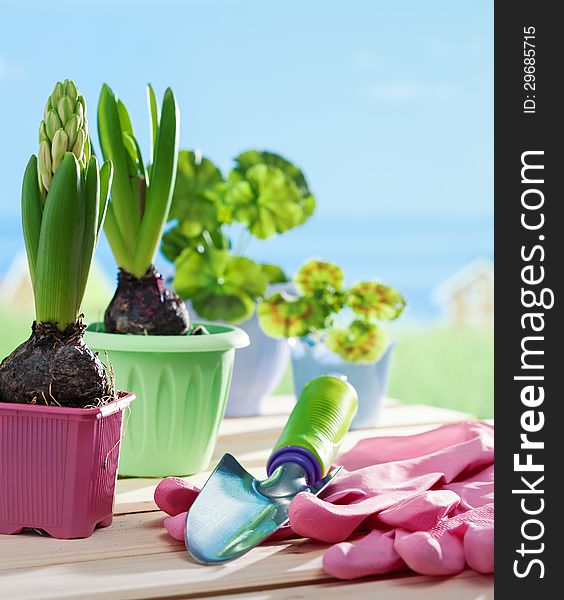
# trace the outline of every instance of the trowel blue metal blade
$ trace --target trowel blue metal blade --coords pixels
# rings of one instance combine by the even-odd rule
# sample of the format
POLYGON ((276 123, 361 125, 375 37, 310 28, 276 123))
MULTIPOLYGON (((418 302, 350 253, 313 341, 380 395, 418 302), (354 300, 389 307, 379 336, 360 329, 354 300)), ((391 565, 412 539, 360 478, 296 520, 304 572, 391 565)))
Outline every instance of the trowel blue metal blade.
POLYGON ((340 467, 332 471, 322 480, 311 486, 306 485, 301 468, 292 464, 281 466, 266 482, 261 482, 248 473, 232 455, 226 453, 213 472, 190 509, 185 525, 185 540, 188 551, 199 562, 205 564, 215 564, 235 559, 263 541, 287 521, 290 503, 298 492, 307 491, 317 495, 326 487, 339 471, 340 467))

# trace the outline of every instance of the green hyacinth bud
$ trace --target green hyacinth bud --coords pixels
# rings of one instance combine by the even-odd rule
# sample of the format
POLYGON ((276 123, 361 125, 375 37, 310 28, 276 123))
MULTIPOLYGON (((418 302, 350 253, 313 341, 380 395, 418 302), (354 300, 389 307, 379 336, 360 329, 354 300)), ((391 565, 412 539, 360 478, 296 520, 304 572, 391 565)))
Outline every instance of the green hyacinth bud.
POLYGON ((65 88, 66 94, 72 98, 76 98, 79 96, 78 91, 76 86, 72 80, 65 80, 65 88))
POLYGON ((39 132, 39 143, 40 143, 44 141, 49 141, 48 134, 47 136, 46 126, 44 121, 42 121, 40 125, 39 132))
POLYGON ((55 110, 51 109, 49 112, 46 122, 46 131, 49 139, 52 140, 56 131, 61 128, 62 128, 62 124, 60 118, 55 110))
POLYGON ((65 131, 68 137, 68 146, 72 148, 76 140, 79 127, 78 115, 73 115, 68 121, 65 126, 65 131))
POLYGON ((54 173, 63 159, 68 147, 68 137, 63 129, 59 129, 55 134, 52 143, 51 147, 52 169, 53 173, 54 173))
POLYGON ((57 111, 63 125, 64 126, 73 115, 74 113, 75 102, 68 96, 64 96, 57 102, 57 111))
POLYGON ((86 104, 84 98, 80 95, 76 86, 72 80, 66 80, 56 84, 46 104, 44 112, 44 120, 40 123, 39 134, 40 147, 38 165, 40 179, 44 193, 48 191, 53 177, 66 152, 73 152, 83 169, 86 165, 90 154, 90 144, 86 112, 86 104))
POLYGON ((83 158, 85 144, 86 140, 86 136, 83 130, 81 129, 77 131, 77 136, 74 144, 71 149, 71 150, 75 155, 79 161, 83 158))
POLYGON ((41 182, 46 190, 49 189, 52 178, 52 166, 50 145, 48 141, 41 141, 40 146, 38 164, 41 182))
POLYGON ((50 98, 51 102, 51 104, 54 108, 56 106, 58 101, 64 94, 64 88, 62 83, 58 82, 55 86, 50 98))

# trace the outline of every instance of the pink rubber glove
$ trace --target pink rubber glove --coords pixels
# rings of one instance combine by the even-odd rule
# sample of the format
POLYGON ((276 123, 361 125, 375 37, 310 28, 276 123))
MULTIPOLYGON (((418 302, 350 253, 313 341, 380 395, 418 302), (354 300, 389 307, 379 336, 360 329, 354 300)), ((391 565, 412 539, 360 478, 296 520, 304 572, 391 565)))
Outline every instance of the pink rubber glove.
POLYGON ((158 485, 154 494, 154 501, 160 509, 171 516, 165 519, 163 523, 169 534, 175 539, 182 541, 184 540, 184 527, 187 513, 197 496, 200 490, 196 487, 182 479, 174 477, 169 477, 162 480, 158 485))
POLYGON ((461 423, 442 427, 416 436, 371 438, 362 441, 338 461, 346 467, 358 469, 341 473, 327 490, 322 499, 306 492, 299 494, 291 504, 289 513, 290 525, 296 534, 329 543, 344 541, 358 528, 371 529, 378 524, 377 515, 401 501, 415 496, 427 490, 440 488, 470 476, 479 469, 493 464, 493 427, 482 423, 461 423), (394 453, 401 458, 394 459, 394 453))
POLYGON ((443 427, 417 436, 398 438, 376 438, 364 440, 341 459, 349 468, 362 467, 357 471, 346 473, 330 487, 323 500, 306 493, 298 495, 290 507, 290 521, 295 533, 331 542, 345 540, 355 528, 374 530, 355 543, 344 542, 331 547, 324 556, 324 569, 333 576, 348 579, 408 568, 426 575, 450 575, 463 570, 467 565, 482 573, 493 572, 493 428, 485 424, 473 423, 443 427))

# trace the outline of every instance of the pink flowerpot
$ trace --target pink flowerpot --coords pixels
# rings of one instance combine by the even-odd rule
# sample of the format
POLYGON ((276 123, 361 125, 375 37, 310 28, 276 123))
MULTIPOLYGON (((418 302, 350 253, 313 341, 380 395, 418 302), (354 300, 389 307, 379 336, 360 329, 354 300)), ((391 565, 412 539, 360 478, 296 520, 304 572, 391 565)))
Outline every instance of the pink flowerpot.
POLYGON ((112 521, 123 413, 135 396, 129 393, 106 405, 91 409, 0 403, 0 533, 13 534, 21 532, 24 527, 40 529, 57 538, 82 538, 90 536, 97 526, 107 527, 112 521))

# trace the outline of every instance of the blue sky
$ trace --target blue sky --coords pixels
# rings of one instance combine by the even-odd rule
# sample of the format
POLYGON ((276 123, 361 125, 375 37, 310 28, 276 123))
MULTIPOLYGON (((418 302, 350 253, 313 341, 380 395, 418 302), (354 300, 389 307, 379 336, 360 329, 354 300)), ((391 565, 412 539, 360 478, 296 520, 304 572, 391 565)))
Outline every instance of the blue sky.
POLYGON ((318 211, 309 224, 276 240, 251 248, 251 253, 277 258, 290 270, 314 253, 342 262, 357 278, 381 275, 409 288, 418 276, 429 289, 473 256, 491 253, 493 200, 493 3, 484 0, 370 1, 277 1, 234 0, 76 3, 60 0, 56 3, 22 2, 3 7, 0 27, 0 179, 3 191, 0 198, 1 250, 18 234, 21 175, 30 154, 37 151, 37 129, 46 98, 57 79, 74 78, 89 104, 92 130, 101 83, 108 82, 128 106, 139 138, 145 147, 148 135, 144 85, 150 80, 160 95, 168 84, 173 87, 182 111, 181 146, 201 149, 225 169, 235 154, 250 147, 269 148, 285 155, 303 168, 318 199, 318 211))

